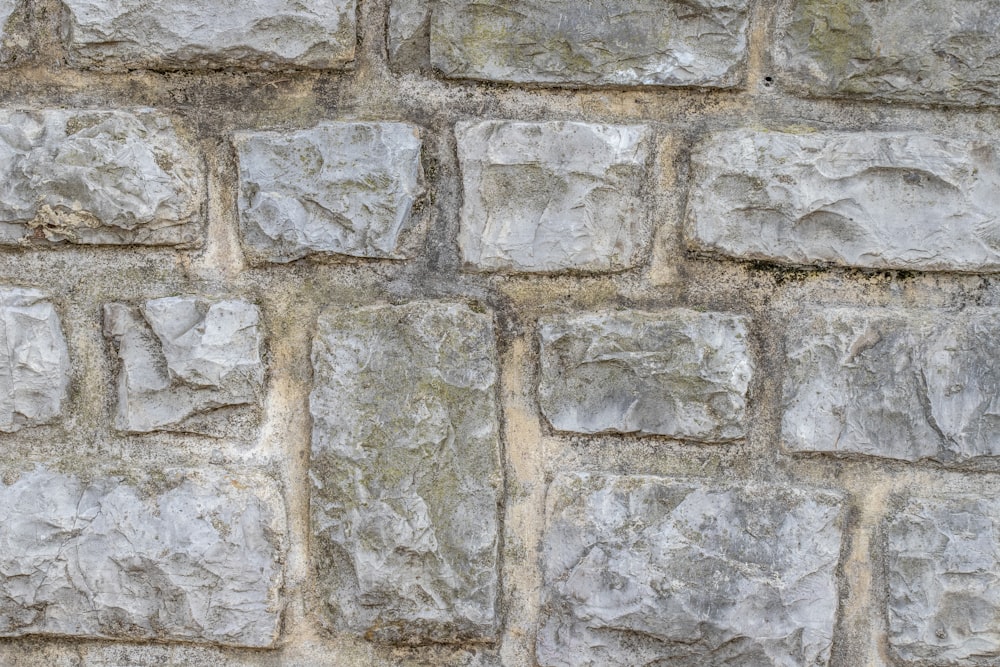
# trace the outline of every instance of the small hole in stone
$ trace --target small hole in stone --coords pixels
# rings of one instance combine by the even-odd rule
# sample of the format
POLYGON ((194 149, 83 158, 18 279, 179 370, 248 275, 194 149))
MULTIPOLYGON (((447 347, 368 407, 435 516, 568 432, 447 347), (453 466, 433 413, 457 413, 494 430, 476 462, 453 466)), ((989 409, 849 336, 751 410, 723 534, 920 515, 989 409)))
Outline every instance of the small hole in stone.
POLYGON ((764 77, 764 85, 766 86, 770 86, 773 82, 773 77, 769 76, 765 76, 767 77, 764 77))

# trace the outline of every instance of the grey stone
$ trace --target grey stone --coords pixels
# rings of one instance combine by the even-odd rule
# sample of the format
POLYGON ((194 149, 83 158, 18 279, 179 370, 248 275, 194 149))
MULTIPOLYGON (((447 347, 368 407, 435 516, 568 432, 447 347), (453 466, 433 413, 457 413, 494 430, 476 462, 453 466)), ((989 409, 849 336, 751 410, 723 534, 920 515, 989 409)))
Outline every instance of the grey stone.
POLYGON ((607 0, 581 3, 567 0, 437 0, 431 5, 430 52, 432 64, 447 76, 524 83, 546 83, 592 85, 653 85, 731 87, 741 82, 747 47, 748 0, 607 0))
POLYGON ((994 498, 952 497, 938 500, 912 500, 897 514, 889 519, 886 526, 889 642, 893 654, 905 661, 939 665, 994 665, 1000 655, 1000 628, 995 621, 1000 615, 1000 541, 997 529, 1000 505, 994 498))
POLYGON ((11 287, 0 287, 0 388, 0 432, 14 432, 23 427, 49 423, 59 416, 67 396, 70 377, 70 365, 67 346, 57 312, 43 293, 34 289, 11 287))
POLYGON ((136 640, 179 640, 257 647, 271 646, 277 638, 281 609, 279 594, 283 577, 281 564, 284 535, 284 511, 274 482, 261 478, 238 477, 211 471, 165 470, 130 481, 114 475, 78 475, 37 468, 8 483, 0 483, 0 636, 13 637, 36 634, 136 640))
POLYGON ((0 41, 4 36, 5 32, 4 29, 7 21, 19 4, 19 0, 0 0, 0 41))
POLYGON ((239 204, 244 237, 253 252, 269 261, 287 262, 316 252, 368 258, 401 259, 407 255, 399 245, 414 223, 413 206, 422 193, 421 142, 417 127, 401 123, 325 123, 311 129, 294 132, 239 133, 235 138, 239 160, 240 182, 239 204))
POLYGON ((651 152, 651 134, 646 126, 622 126, 561 122, 540 123, 492 121, 474 124, 457 123, 456 133, 464 190, 459 243, 464 261, 474 269, 516 272, 557 272, 569 270, 600 272, 625 270, 641 262, 651 234, 648 208, 644 195, 647 165, 651 152))
POLYGON ((928 0, 871 2, 867 0, 790 0, 779 14, 774 56, 793 90, 819 96, 853 96, 927 104, 1000 105, 1000 42, 995 38, 1000 31, 1000 0, 956 0, 945 3, 928 0))
POLYGON ((491 319, 459 304, 420 302, 399 306, 374 306, 326 312, 320 317, 312 351, 315 385, 309 404, 313 418, 311 511, 314 561, 331 626, 395 644, 493 639, 497 628, 498 505, 501 482, 497 404, 497 363, 491 319))
POLYGON ((238 66, 258 68, 342 68, 353 60, 356 40, 356 4, 354 0, 256 0, 252 2, 220 2, 216 0, 174 0, 167 2, 152 0, 118 0, 114 2, 87 0, 63 0, 71 60, 76 64, 104 69, 143 68, 160 69, 196 69, 238 66))
POLYGON ((429 62, 429 53, 430 47, 429 38, 431 11, 431 0, 390 0, 387 43, 390 62, 400 65, 407 65, 411 67, 427 66, 429 62))
POLYGON ((796 265, 832 265, 926 271, 1000 272, 1000 159, 991 139, 953 139, 921 133, 790 133, 739 131, 715 134, 694 151, 692 162, 692 190, 689 200, 687 234, 693 247, 745 259, 758 259, 796 265))
POLYGON ((630 311, 542 318, 539 323, 541 346, 541 369, 538 394, 541 411, 556 429, 583 433, 614 432, 663 435, 709 441, 724 441, 744 437, 745 399, 753 368, 748 349, 748 319, 740 316, 673 309, 658 313, 630 311))
POLYGON ((263 336, 258 307, 236 300, 210 301, 195 297, 168 297, 148 301, 140 306, 120 303, 105 304, 105 335, 111 339, 121 363, 118 379, 118 405, 115 426, 121 430, 135 432, 166 430, 201 432, 208 428, 200 419, 210 414, 221 424, 224 408, 252 409, 260 403, 263 390, 264 369, 261 355, 263 336))
POLYGON ((948 463, 1000 455, 1000 310, 969 307, 959 313, 906 311, 884 309, 830 308, 796 317, 787 335, 782 427, 784 443, 792 450, 856 453, 913 461, 926 458, 948 463))
POLYGON ((829 659, 838 600, 836 573, 841 546, 842 499, 830 493, 767 486, 719 487, 646 476, 606 476, 575 474, 558 476, 548 493, 548 523, 542 547, 543 609, 535 653, 542 666, 665 665, 695 667, 706 665, 737 665, 751 667, 826 665, 829 659))
POLYGON ((0 111, 0 244, 50 241, 92 244, 194 245, 200 235, 205 194, 204 173, 191 145, 179 137, 168 118, 155 112, 46 110, 30 112, 0 111))

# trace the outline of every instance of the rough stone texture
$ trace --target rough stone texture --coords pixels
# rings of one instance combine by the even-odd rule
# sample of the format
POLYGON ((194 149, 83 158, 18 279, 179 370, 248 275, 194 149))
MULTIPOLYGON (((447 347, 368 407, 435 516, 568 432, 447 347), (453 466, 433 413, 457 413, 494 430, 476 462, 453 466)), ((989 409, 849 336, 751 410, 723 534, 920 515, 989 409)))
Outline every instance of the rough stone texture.
POLYGON ((0 244, 46 241, 92 244, 193 244, 200 233, 205 190, 203 169, 190 144, 180 139, 167 117, 145 109, 136 112, 48 110, 31 112, 0 111, 0 244))
MULTIPOLYGON (((0 0, 0 40, 2 40, 4 36, 4 29, 8 19, 17 7, 18 3, 18 0, 0 0)), ((0 51, 2 51, 2 41, 0 41, 0 51)))
MULTIPOLYGON (((437 0, 431 3, 430 52, 432 65, 449 77, 512 82, 596 85, 654 85, 731 87, 740 83, 746 54, 748 13, 748 0, 691 1, 675 0, 607 0, 581 3, 568 0, 437 0)), ((403 40, 407 33, 390 33, 390 47, 403 40)))
POLYGON ((796 90, 819 96, 850 96, 914 102, 971 105, 1000 105, 1000 42, 995 38, 1000 31, 1000 0, 955 0, 943 3, 932 0, 870 2, 866 0, 790 0, 780 13, 774 50, 776 63, 796 90))
POLYGON ((240 210, 245 240, 253 251, 269 261, 287 262, 315 252, 370 258, 402 259, 406 254, 399 248, 402 235, 410 228, 413 205, 422 193, 421 143, 417 127, 401 123, 324 123, 315 128, 291 133, 278 132, 244 133, 235 137, 240 168, 240 210))
POLYGON ((163 471, 134 483, 117 476, 82 476, 38 468, 9 483, 0 482, 0 636, 11 637, 38 634, 125 639, 180 640, 260 647, 271 645, 276 639, 281 612, 278 595, 281 586, 284 513, 274 483, 261 479, 249 480, 215 472, 163 471))
POLYGON ((897 657, 922 664, 949 665, 995 664, 1000 654, 1000 628, 995 620, 1000 616, 1000 537, 997 530, 1000 505, 995 499, 969 496, 937 500, 911 500, 903 510, 889 520, 886 528, 889 637, 890 647, 897 657))
POLYGON ((787 447, 802 451, 852 452, 914 461, 924 458, 953 463, 1000 453, 1000 310, 971 308, 956 314, 937 312, 907 312, 883 309, 834 308, 801 316, 790 329, 786 343, 787 364, 784 391, 783 437, 787 447))
POLYGON ((111 339, 121 362, 118 380, 118 404, 115 426, 121 430, 139 432, 162 430, 205 432, 214 421, 223 425, 232 408, 250 409, 260 403, 263 390, 264 369, 261 355, 263 334, 257 306, 238 300, 212 301, 195 297, 168 297, 148 301, 140 306, 118 303, 104 305, 105 335, 111 339))
POLYGON ((154 69, 195 69, 237 66, 264 68, 340 68, 353 60, 356 40, 356 12, 354 0, 256 0, 252 2, 220 2, 216 0, 174 0, 167 2, 152 0, 64 0, 70 56, 77 65, 110 69, 142 67, 154 69))
POLYGON ((752 371, 748 347, 748 321, 745 317, 716 313, 704 313, 675 308, 658 314, 631 311, 544 318, 539 322, 541 345, 541 369, 538 397, 542 412, 556 429, 583 433, 614 432, 664 435, 710 441, 722 441, 744 437, 745 399, 752 371))
POLYGON ((650 238, 649 212, 643 194, 650 152, 650 131, 644 126, 622 126, 561 122, 536 123, 493 121, 481 123, 457 123, 456 132, 464 192, 459 240, 463 261, 474 269, 516 272, 615 271, 633 267, 642 260, 650 238))
POLYGON ((382 641, 410 643, 447 642, 492 638, 496 630, 498 515, 500 480, 498 420, 496 404, 497 364, 491 320, 463 305, 421 302, 400 306, 377 306, 325 312, 320 318, 312 352, 315 386, 310 403, 313 420, 312 465, 312 526, 316 572, 333 625, 382 641))
POLYGON ((692 160, 692 192, 689 200, 688 239, 695 247, 744 259, 758 259, 800 265, 820 264, 929 271, 1000 271, 1000 160, 991 140, 953 139, 918 133, 833 133, 791 134, 740 130, 713 135, 695 150, 692 160))
POLYGON ((429 64, 429 37, 432 0, 391 0, 387 30, 387 45, 390 62, 401 65, 417 66, 429 64))
POLYGON ((829 658, 838 598, 835 572, 841 548, 840 499, 829 493, 777 489, 773 486, 741 488, 712 487, 647 476, 605 476, 578 474, 559 477, 548 492, 549 522, 543 543, 543 616, 537 643, 537 661, 545 667, 615 665, 823 665, 829 658))

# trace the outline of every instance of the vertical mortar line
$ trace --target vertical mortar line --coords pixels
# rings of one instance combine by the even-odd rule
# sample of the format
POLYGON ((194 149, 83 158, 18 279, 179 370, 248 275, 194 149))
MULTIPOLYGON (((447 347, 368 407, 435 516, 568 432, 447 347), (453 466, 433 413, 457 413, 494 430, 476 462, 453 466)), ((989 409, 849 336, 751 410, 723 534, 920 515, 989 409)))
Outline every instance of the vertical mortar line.
POLYGON ((771 38, 774 33, 774 20, 780 3, 769 0, 757 0, 751 3, 748 33, 747 64, 745 89, 752 94, 761 83, 771 62, 770 56, 771 38))
POLYGON ((239 238, 237 205, 238 179, 235 152, 229 135, 207 137, 199 143, 205 160, 207 184, 207 202, 203 249, 200 253, 194 252, 191 263, 192 272, 199 277, 231 284, 245 271, 246 265, 239 238))

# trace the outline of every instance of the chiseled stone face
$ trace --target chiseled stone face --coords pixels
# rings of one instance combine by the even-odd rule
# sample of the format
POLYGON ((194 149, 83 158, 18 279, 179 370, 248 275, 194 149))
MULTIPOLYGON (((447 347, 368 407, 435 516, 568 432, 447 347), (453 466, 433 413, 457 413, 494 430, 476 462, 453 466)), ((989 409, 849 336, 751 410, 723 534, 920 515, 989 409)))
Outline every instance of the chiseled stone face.
POLYGON ((210 301, 195 297, 168 297, 148 301, 138 306, 120 303, 106 304, 104 311, 106 336, 113 342, 120 362, 116 427, 123 431, 146 432, 159 430, 215 433, 238 410, 251 410, 260 403, 263 390, 264 370, 261 356, 263 336, 259 310, 254 305, 238 300, 210 301))
POLYGON ((492 121, 480 123, 458 123, 456 133, 464 191, 459 242, 463 259, 471 269, 506 272, 615 271, 631 268, 642 261, 650 239, 649 211, 643 195, 651 149, 651 134, 646 126, 622 126, 561 122, 522 122, 492 121))
POLYGON ((687 232, 691 246, 739 258, 802 265, 833 265, 925 271, 1000 272, 1000 158, 991 141, 950 138, 918 133, 814 133, 794 134, 741 130, 713 135, 693 152, 687 232))
POLYGON ((542 318, 539 323, 541 342, 541 373, 538 398, 542 412, 556 429, 583 433, 614 432, 663 435, 709 441, 723 441, 744 437, 745 399, 753 369, 748 350, 748 318, 720 313, 703 313, 682 309, 673 309, 658 313, 627 311, 542 318))
POLYGON ((421 141, 416 126, 400 123, 325 123, 311 129, 294 132, 259 132, 238 134, 235 139, 239 160, 240 186, 239 206, 245 241, 253 253, 268 261, 286 262, 311 254, 329 254, 368 258, 400 259, 406 256, 400 246, 404 235, 411 227, 414 203, 422 194, 421 141))
POLYGON ((782 427, 784 443, 792 450, 858 453, 913 461, 926 458, 948 463, 1000 454, 1000 309, 968 308, 958 313, 850 308, 829 308, 817 313, 802 314, 792 323, 785 344, 786 361, 782 427))
POLYGON ((1000 42, 995 38, 1000 31, 1000 0, 952 0, 944 3, 933 0, 890 0, 875 2, 867 0, 789 0, 780 11, 774 51, 775 59, 794 90, 817 96, 858 96, 875 99, 977 106, 1000 104, 1000 42))
POLYGON ((320 317, 312 351, 315 384, 310 403, 313 420, 311 507, 314 563, 332 626, 380 641, 403 643, 450 642, 493 638, 496 631, 498 508, 501 479, 496 389, 497 363, 491 319, 459 304, 420 302, 399 306, 375 306, 328 311, 320 317))
POLYGON ((167 2, 152 0, 117 0, 113 2, 95 2, 91 0, 62 0, 67 10, 68 46, 72 61, 80 65, 105 69, 144 67, 154 69, 193 69, 238 66, 260 68, 340 68, 353 60, 356 40, 356 10, 354 0, 255 0, 251 2, 232 2, 216 0, 174 0, 167 2))
POLYGON ((997 580, 1000 569, 1000 536, 997 529, 1000 505, 995 499, 968 496, 943 499, 914 499, 888 521, 886 525, 889 641, 892 652, 909 664, 992 664, 975 659, 1000 654, 1000 628, 995 621, 1000 615, 1000 589, 997 580))
POLYGON ((537 641, 537 660, 544 667, 669 664, 690 667, 705 665, 824 665, 828 662, 838 601, 836 572, 841 546, 841 499, 831 493, 760 486, 738 488, 707 486, 655 477, 572 474, 558 477, 548 493, 548 524, 542 550, 543 583, 542 618, 537 641))
POLYGON ((280 563, 285 531, 281 494, 271 480, 233 476, 213 471, 168 470, 127 482, 120 477, 88 474, 86 478, 39 467, 8 483, 0 482, 0 636, 13 637, 36 634, 135 640, 179 640, 254 647, 270 646, 277 638, 281 609, 279 594, 283 577, 280 563))

